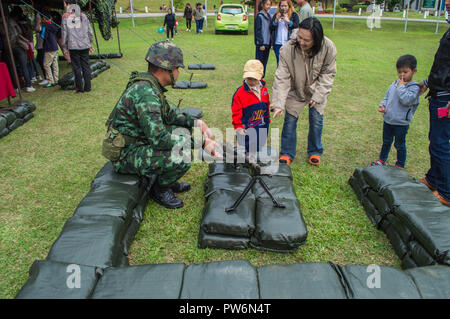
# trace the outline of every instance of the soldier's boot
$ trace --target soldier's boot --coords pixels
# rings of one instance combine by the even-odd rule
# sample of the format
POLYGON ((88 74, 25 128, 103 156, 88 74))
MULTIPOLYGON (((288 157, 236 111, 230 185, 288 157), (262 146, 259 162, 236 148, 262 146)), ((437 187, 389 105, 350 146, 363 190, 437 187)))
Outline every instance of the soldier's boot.
POLYGON ((171 187, 163 187, 158 184, 159 183, 154 183, 156 184, 152 187, 150 194, 153 199, 158 203, 165 207, 170 209, 174 209, 183 207, 183 203, 181 199, 180 199, 175 196, 171 187))
POLYGON ((172 191, 176 193, 180 193, 184 192, 189 191, 191 187, 189 183, 185 182, 175 182, 175 183, 171 185, 171 187, 172 191))

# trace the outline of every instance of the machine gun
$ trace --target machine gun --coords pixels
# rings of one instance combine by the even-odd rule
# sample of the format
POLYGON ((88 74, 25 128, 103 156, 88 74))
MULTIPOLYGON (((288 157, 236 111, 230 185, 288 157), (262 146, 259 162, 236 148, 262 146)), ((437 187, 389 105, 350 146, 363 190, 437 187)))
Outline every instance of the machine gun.
POLYGON ((248 193, 253 186, 258 182, 262 186, 264 190, 269 196, 274 203, 274 207, 281 208, 285 208, 285 205, 277 201, 271 192, 268 186, 261 177, 266 176, 272 177, 268 169, 266 169, 270 166, 265 166, 259 162, 257 156, 253 156, 253 154, 245 152, 245 151, 233 146, 224 143, 222 151, 223 151, 222 155, 224 160, 226 160, 227 156, 233 156, 233 164, 236 165, 241 164, 245 167, 249 168, 252 175, 251 180, 246 187, 243 192, 235 202, 233 205, 225 209, 226 212, 229 213, 233 212, 239 205, 248 193))

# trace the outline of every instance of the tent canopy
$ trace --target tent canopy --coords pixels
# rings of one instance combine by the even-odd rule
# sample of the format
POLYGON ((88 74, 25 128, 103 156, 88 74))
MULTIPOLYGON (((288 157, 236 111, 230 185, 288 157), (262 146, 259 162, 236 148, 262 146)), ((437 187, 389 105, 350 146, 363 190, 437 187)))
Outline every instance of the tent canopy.
MULTIPOLYGON (((77 2, 83 10, 87 10, 91 9, 96 21, 98 22, 102 36, 105 40, 109 40, 111 37, 111 26, 115 26, 116 24, 115 18, 113 14, 114 13, 116 0, 78 0, 77 2)), ((53 9, 63 9, 63 0, 2 0, 3 3, 10 4, 23 5, 27 4, 31 6, 41 6, 53 9)))

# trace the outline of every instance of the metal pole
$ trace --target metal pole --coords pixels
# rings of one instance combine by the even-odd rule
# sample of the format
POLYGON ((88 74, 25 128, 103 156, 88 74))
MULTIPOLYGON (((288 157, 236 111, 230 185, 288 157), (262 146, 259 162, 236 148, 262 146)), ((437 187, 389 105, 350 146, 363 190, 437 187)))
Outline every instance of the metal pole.
POLYGON ((17 86, 18 93, 20 98, 20 101, 22 101, 22 96, 21 92, 19 79, 18 76, 14 59, 11 47, 6 20, 4 13, 2 0, 0 0, 0 11, 3 23, 3 27, 5 31, 6 43, 7 43, 10 59, 11 66, 13 70, 14 76, 17 86))
POLYGON ((406 34, 407 30, 407 25, 409 12, 410 4, 410 0, 406 0, 407 2, 407 7, 406 16, 405 25, 405 29, 404 31, 406 34))
POLYGON ((207 29, 207 0, 205 0, 205 26, 207 29))
POLYGON ((98 41, 96 33, 95 25, 94 20, 92 15, 92 11, 91 0, 89 2, 89 11, 91 19, 92 27, 93 30, 96 43, 97 51, 97 52, 100 59, 100 53, 98 41))
POLYGON ((116 19, 117 25, 116 30, 117 28, 116 32, 117 30, 117 37, 118 41, 119 53, 121 53, 122 55, 120 42, 119 27, 119 22, 117 18, 116 11, 117 10, 114 10, 114 14, 116 19))
POLYGON ((332 30, 334 30, 335 24, 335 18, 336 4, 336 0, 334 0, 333 13, 333 17, 332 30))
POLYGON ((441 12, 441 1, 439 1, 438 10, 438 18, 437 20, 435 34, 439 33, 438 32, 438 29, 440 20, 441 12))
POLYGON ((130 0, 130 4, 131 12, 132 22, 133 28, 135 28, 134 17, 134 13, 133 2, 134 1, 130 0))

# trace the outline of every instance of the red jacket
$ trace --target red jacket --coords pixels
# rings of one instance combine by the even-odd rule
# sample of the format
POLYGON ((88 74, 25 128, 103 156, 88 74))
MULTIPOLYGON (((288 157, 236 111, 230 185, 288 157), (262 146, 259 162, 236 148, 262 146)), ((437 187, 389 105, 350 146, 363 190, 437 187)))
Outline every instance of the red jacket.
POLYGON ((270 102, 265 80, 261 80, 261 100, 253 93, 245 82, 238 88, 233 97, 232 104, 232 122, 235 129, 236 130, 240 128, 246 129, 252 127, 258 130, 260 128, 266 128, 268 129, 270 121, 270 102))

